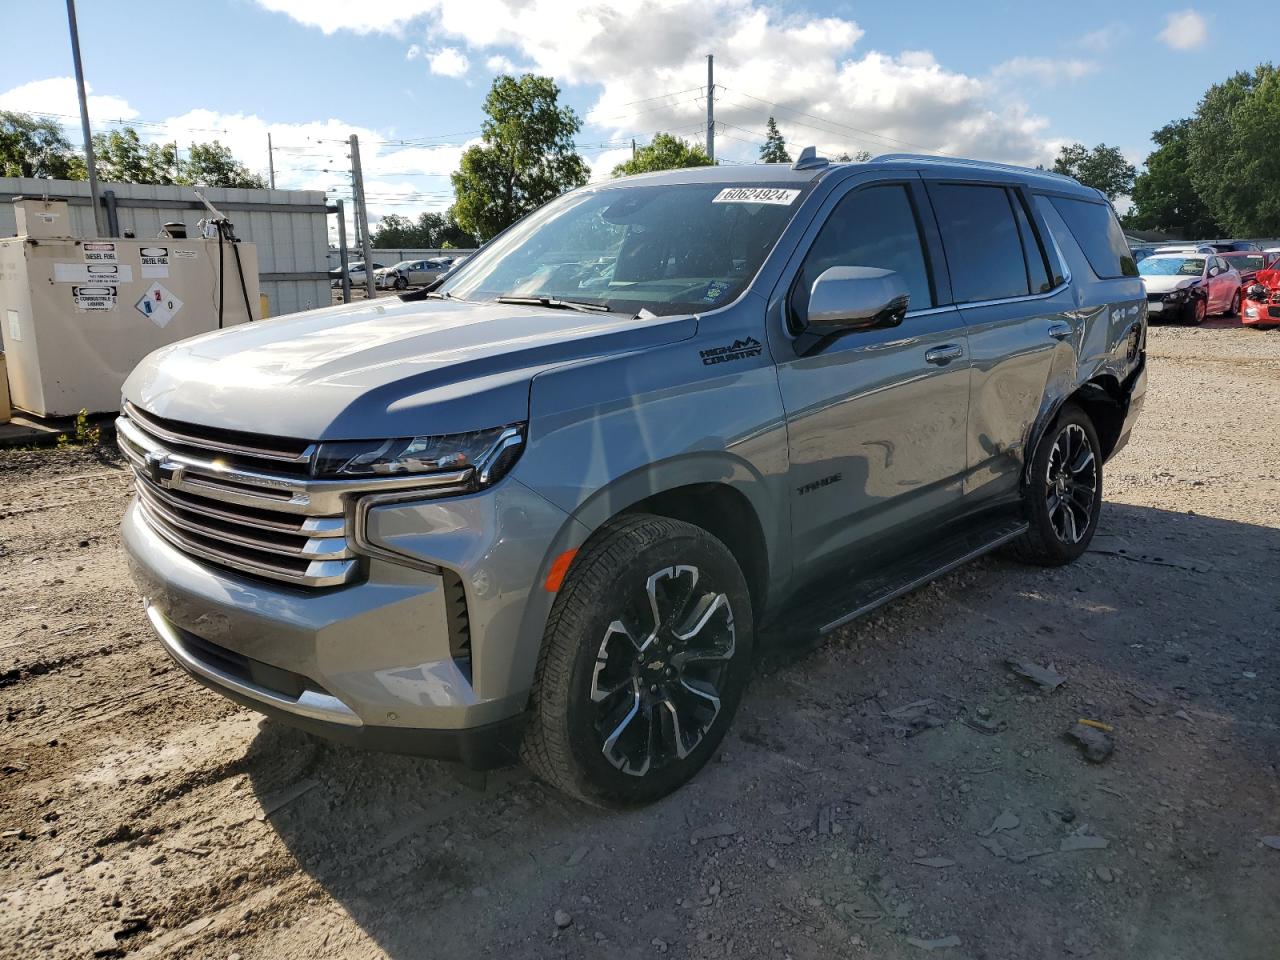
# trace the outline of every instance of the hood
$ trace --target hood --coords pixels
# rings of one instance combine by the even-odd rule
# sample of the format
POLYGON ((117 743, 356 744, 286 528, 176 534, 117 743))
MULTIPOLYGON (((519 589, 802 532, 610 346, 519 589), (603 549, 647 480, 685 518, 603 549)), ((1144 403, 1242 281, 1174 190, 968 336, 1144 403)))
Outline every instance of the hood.
POLYGON ((1145 276, 1141 278, 1145 289, 1148 294, 1159 294, 1168 293, 1179 288, 1192 286, 1198 282, 1198 278, 1175 274, 1162 276, 1145 276))
POLYGON ((310 440, 381 438, 479 430, 528 419, 529 378, 550 367, 591 357, 652 347, 692 337, 698 321, 691 316, 633 319, 624 315, 433 299, 407 303, 392 298, 307 312, 243 325, 185 340, 151 353, 132 373, 123 387, 124 397, 157 416, 201 425, 310 440))

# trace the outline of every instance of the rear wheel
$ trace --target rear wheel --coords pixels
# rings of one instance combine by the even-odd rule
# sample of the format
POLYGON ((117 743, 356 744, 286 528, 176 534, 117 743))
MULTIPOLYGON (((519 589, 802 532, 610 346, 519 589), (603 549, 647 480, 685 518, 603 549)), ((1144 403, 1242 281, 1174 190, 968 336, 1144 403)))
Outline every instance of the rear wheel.
POLYGON ((1012 554, 1023 561, 1048 566, 1062 565, 1078 558, 1087 548, 1096 530, 1102 502, 1102 459, 1100 445, 1094 425, 1084 410, 1073 404, 1068 404, 1042 439, 1034 455, 1024 495, 1029 530, 1011 545, 1012 554))
POLYGON ((721 542, 697 526, 656 516, 633 514, 610 523, 595 534, 577 555, 550 613, 533 689, 533 714, 520 754, 536 775, 566 793, 603 807, 649 803, 680 787, 702 767, 724 736, 745 688, 750 671, 753 637, 752 613, 746 583, 735 560, 721 542))

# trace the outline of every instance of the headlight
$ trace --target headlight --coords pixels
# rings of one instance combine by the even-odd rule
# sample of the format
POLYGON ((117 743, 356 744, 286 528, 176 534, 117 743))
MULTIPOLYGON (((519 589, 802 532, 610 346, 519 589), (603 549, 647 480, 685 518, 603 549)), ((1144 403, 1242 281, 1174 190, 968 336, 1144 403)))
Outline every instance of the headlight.
POLYGON ((1181 301, 1186 299, 1188 292, 1185 288, 1180 288, 1172 291, 1166 295, 1165 299, 1169 301, 1181 301))
POLYGON ((413 437, 384 440, 340 441, 323 443, 317 452, 314 469, 315 476, 327 478, 400 476, 471 470, 469 477, 475 487, 481 488, 496 482, 513 466, 523 449, 525 424, 516 424, 485 430, 450 435, 413 437))

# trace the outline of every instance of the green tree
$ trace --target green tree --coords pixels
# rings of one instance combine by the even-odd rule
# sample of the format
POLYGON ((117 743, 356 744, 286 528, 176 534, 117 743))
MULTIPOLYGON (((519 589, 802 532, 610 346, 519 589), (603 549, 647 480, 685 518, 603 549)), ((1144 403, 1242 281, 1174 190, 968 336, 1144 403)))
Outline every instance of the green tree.
POLYGON ((792 158, 786 149, 785 141, 779 131, 774 117, 770 116, 767 121, 766 134, 766 142, 760 149, 759 154, 761 161, 768 163, 792 163, 792 158))
POLYGON ((1218 237, 1223 231, 1197 193, 1190 175, 1189 143, 1193 120, 1183 119, 1166 125, 1153 133, 1152 138, 1158 147, 1146 158, 1146 169, 1136 177, 1131 196, 1134 206, 1124 219, 1125 225, 1134 229, 1159 231, 1186 238, 1218 237))
POLYGON ((417 225, 407 217, 397 214, 389 214, 381 219, 371 231, 370 241, 373 247, 383 249, 390 249, 422 246, 419 241, 417 225))
POLYGON ((1187 156, 1191 182, 1204 205, 1226 233, 1245 236, 1268 236, 1280 233, 1280 111, 1280 70, 1268 63, 1260 65, 1251 73, 1240 72, 1209 89, 1199 104, 1189 132, 1187 156))
POLYGON ((1111 201, 1130 194, 1134 186, 1136 170, 1125 158, 1118 147, 1113 147, 1102 143, 1090 149, 1079 143, 1063 146, 1052 167, 1052 171, 1073 177, 1082 184, 1098 189, 1111 201))
POLYGON ((468 247, 475 246, 475 238, 467 234, 456 222, 452 209, 443 212, 429 211, 421 213, 416 221, 400 214, 391 214, 383 218, 372 232, 371 239, 374 246, 382 249, 468 247))
POLYGON ((713 165, 702 145, 692 144, 674 135, 660 132, 656 134, 650 144, 637 148, 632 158, 614 167, 612 171, 613 177, 665 170, 713 165))
POLYGON ((73 148, 57 123, 47 119, 37 119, 29 114, 0 110, 0 176, 35 177, 58 179, 85 179, 86 175, 83 159, 73 148))
POLYGON ((178 165, 174 145, 144 144, 134 128, 126 127, 121 130, 92 136, 98 176, 103 182, 135 183, 169 185, 177 183, 178 165))
POLYGON ((872 160, 872 154, 866 150, 859 150, 851 156, 847 151, 842 152, 835 157, 835 162, 866 162, 872 160))
POLYGON ((483 105, 487 116, 482 125, 482 144, 468 148, 462 156, 459 170, 451 176, 456 198, 454 209, 457 222, 466 232, 486 240, 536 208, 568 190, 585 184, 589 170, 577 152, 573 139, 582 123, 572 108, 558 106, 559 89, 551 78, 526 74, 517 79, 507 75, 496 77, 483 105))
POLYGON ((215 140, 208 143, 192 143, 187 159, 182 162, 178 183, 212 187, 255 188, 260 189, 268 187, 264 177, 252 172, 233 156, 229 148, 215 140))

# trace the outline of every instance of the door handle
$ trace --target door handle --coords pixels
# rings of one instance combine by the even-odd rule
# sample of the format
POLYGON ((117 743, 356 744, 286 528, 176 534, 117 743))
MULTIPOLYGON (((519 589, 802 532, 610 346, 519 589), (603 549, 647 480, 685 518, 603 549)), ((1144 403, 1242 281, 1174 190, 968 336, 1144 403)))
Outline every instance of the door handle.
POLYGON ((949 344, 928 350, 925 354, 926 363, 942 366, 963 356, 963 349, 960 345, 949 344))
POLYGON ((1061 341, 1066 339, 1072 335, 1072 327, 1067 323, 1063 321, 1056 321, 1049 325, 1047 332, 1050 337, 1056 340, 1061 341))

